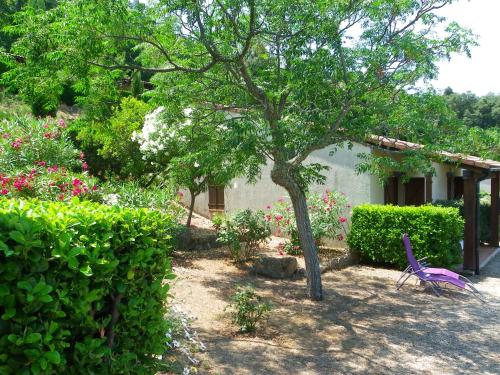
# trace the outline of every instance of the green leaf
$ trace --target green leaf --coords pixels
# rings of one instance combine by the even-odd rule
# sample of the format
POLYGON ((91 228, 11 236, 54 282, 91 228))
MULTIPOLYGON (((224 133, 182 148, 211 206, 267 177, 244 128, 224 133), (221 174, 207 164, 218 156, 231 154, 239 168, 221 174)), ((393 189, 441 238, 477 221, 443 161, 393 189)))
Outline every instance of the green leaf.
POLYGON ((27 281, 21 281, 17 283, 17 287, 21 289, 26 289, 24 290, 31 291, 32 289, 32 284, 27 281))
POLYGON ((58 364, 62 361, 61 360, 59 352, 55 351, 50 351, 52 352, 46 352, 44 355, 44 356, 50 363, 58 365, 56 364, 58 364))
POLYGON ((2 319, 4 320, 8 320, 12 318, 16 315, 16 309, 14 308, 7 308, 4 314, 2 315, 2 319))
POLYGON ((42 337, 40 333, 31 333, 26 336, 24 341, 27 343, 31 344, 34 343, 41 341, 42 337))
POLYGON ((92 276, 92 270, 90 266, 91 265, 86 265, 80 268, 80 272, 86 276, 92 276))
POLYGON ((10 238, 12 238, 12 239, 20 244, 25 244, 26 240, 24 236, 21 232, 17 231, 13 231, 9 233, 10 238))

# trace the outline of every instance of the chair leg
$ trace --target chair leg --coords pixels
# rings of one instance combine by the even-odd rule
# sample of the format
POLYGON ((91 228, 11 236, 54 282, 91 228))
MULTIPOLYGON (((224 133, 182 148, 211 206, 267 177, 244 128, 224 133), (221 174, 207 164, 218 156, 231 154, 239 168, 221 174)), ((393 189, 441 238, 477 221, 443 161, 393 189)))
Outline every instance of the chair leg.
POLYGON ((398 291, 403 285, 404 285, 406 281, 410 278, 411 274, 407 274, 407 275, 401 283, 399 279, 397 283, 396 282, 396 287, 398 291))

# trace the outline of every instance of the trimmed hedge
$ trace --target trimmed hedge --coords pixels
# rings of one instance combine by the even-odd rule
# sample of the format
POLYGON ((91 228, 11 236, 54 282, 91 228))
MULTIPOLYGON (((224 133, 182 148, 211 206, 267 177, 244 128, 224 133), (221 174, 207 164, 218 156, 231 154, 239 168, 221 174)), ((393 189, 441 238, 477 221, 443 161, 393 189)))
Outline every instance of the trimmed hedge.
POLYGON ((168 324, 164 317, 168 285, 162 280, 172 277, 170 258, 171 236, 176 227, 174 220, 162 213, 143 209, 126 209, 75 200, 69 203, 62 203, 0 199, 0 374, 50 374, 54 373, 101 374, 152 374, 164 367, 156 355, 164 354, 168 324))
POLYGON ((353 212, 351 229, 347 240, 350 248, 359 251, 362 259, 377 263, 394 265, 403 268, 408 264, 402 241, 402 234, 409 233, 414 253, 417 258, 428 257, 428 261, 434 265, 447 266, 461 262, 461 250, 459 241, 463 238, 464 222, 456 208, 450 208, 427 206, 416 207, 412 206, 405 207, 386 205, 362 205, 354 208, 353 212))

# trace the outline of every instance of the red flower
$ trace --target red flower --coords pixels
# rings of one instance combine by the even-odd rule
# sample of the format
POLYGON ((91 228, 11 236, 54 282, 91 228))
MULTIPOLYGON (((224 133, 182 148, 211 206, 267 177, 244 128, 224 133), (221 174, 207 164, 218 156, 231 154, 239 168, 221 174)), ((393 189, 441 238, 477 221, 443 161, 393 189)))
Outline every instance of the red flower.
POLYGON ((7 195, 8 194, 8 190, 4 188, 0 191, 1 196, 2 195, 7 195))
POLYGON ((265 221, 270 222, 272 219, 271 215, 267 214, 269 215, 265 215, 265 221))
POLYGON ((278 214, 276 215, 275 216, 275 220, 278 222, 282 220, 283 218, 283 216, 278 214))
POLYGON ((93 191, 96 191, 98 189, 96 185, 95 184, 92 188, 93 191))
POLYGON ((45 161, 41 161, 37 163, 38 166, 45 167, 46 166, 46 162, 45 161))
POLYGON ((64 194, 60 194, 58 197, 59 200, 63 201, 65 199, 65 195, 64 194))
POLYGON ((45 137, 43 138, 49 139, 53 138, 53 133, 51 132, 45 132, 43 136, 45 137))
POLYGON ((80 188, 76 187, 75 187, 72 192, 72 195, 75 196, 76 196, 82 193, 82 190, 80 188))
POLYGON ((17 138, 16 140, 11 143, 12 148, 13 148, 17 150, 20 148, 23 142, 24 141, 20 138, 17 138))
POLYGON ((343 223, 347 221, 348 220, 344 217, 340 217, 339 220, 342 224, 343 223))
POLYGON ((49 167, 48 166, 47 171, 48 173, 57 172, 59 168, 58 167, 56 164, 55 166, 49 167))
POLYGON ((337 237, 337 238, 339 241, 343 241, 344 240, 344 236, 341 234, 340 233, 337 237))

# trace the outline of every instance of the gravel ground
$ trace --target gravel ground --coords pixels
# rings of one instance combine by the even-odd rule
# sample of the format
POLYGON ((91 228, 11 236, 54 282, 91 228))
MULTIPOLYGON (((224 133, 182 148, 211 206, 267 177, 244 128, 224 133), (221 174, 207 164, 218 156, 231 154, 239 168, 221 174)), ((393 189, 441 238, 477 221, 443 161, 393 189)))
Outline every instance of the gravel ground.
POLYGON ((500 374, 500 254, 473 280, 489 301, 486 305, 459 291, 447 291, 443 297, 437 297, 414 283, 407 283, 399 293, 393 286, 400 272, 370 267, 358 266, 323 274, 325 301, 311 302, 305 298, 305 280, 281 281, 254 277, 227 261, 223 250, 200 253, 182 253, 175 258, 175 272, 178 276, 172 287, 172 293, 177 304, 194 317, 193 327, 207 346, 207 351, 202 356, 201 374, 417 374, 500 374), (255 336, 238 335, 225 310, 236 285, 252 283, 260 295, 270 300, 274 307, 272 314, 255 336))

